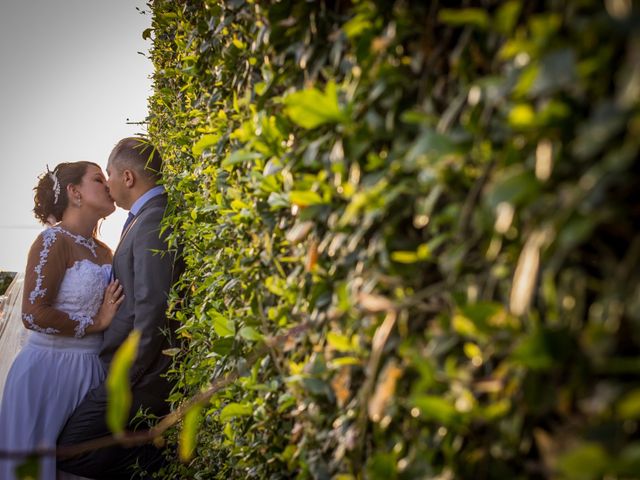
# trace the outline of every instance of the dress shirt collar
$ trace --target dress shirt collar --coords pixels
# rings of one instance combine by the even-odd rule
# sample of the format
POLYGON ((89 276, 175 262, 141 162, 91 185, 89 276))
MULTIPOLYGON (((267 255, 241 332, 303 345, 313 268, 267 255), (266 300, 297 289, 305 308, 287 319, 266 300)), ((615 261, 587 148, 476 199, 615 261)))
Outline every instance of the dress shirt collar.
POLYGON ((152 188, 139 197, 133 204, 130 211, 133 215, 137 215, 142 207, 151 199, 159 195, 164 194, 165 190, 163 185, 159 185, 152 188))

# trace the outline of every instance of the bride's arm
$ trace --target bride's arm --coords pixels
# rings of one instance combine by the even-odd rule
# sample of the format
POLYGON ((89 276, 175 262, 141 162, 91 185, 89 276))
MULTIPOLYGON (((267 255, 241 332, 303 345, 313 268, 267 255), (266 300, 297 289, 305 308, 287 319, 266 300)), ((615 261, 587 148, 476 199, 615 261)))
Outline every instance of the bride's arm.
POLYGON ((25 327, 38 332, 55 335, 83 337, 93 323, 93 318, 82 316, 74 317, 53 307, 61 283, 67 268, 67 262, 70 253, 66 244, 54 230, 48 229, 40 234, 31 247, 28 257, 25 278, 22 307, 22 320, 25 327))

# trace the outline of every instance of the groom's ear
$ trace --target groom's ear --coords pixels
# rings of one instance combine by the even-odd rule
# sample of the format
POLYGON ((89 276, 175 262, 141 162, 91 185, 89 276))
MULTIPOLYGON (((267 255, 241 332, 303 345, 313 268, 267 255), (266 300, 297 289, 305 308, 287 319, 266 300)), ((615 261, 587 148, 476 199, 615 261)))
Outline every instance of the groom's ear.
POLYGON ((136 181, 134 173, 130 170, 126 169, 122 171, 122 176, 124 184, 129 188, 131 188, 135 185, 136 181))

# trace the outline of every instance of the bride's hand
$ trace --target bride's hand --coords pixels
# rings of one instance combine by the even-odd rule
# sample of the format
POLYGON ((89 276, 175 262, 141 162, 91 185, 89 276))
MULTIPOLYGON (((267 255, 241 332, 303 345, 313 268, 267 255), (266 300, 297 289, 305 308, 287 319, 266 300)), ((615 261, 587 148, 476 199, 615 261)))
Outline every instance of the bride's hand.
POLYGON ((94 318, 94 323, 87 329, 88 333, 102 331, 106 329, 110 324, 124 298, 123 289, 118 280, 116 279, 109 284, 106 288, 102 304, 98 312, 94 318))

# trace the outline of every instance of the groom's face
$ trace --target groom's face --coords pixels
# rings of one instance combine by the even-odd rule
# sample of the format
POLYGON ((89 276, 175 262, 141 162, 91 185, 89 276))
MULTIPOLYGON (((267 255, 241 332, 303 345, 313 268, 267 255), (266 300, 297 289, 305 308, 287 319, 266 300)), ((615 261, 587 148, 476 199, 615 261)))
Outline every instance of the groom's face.
POLYGON ((110 161, 107 165, 106 169, 108 176, 107 183, 111 197, 113 198, 117 206, 128 210, 127 200, 127 190, 124 181, 122 172, 118 165, 110 161))

